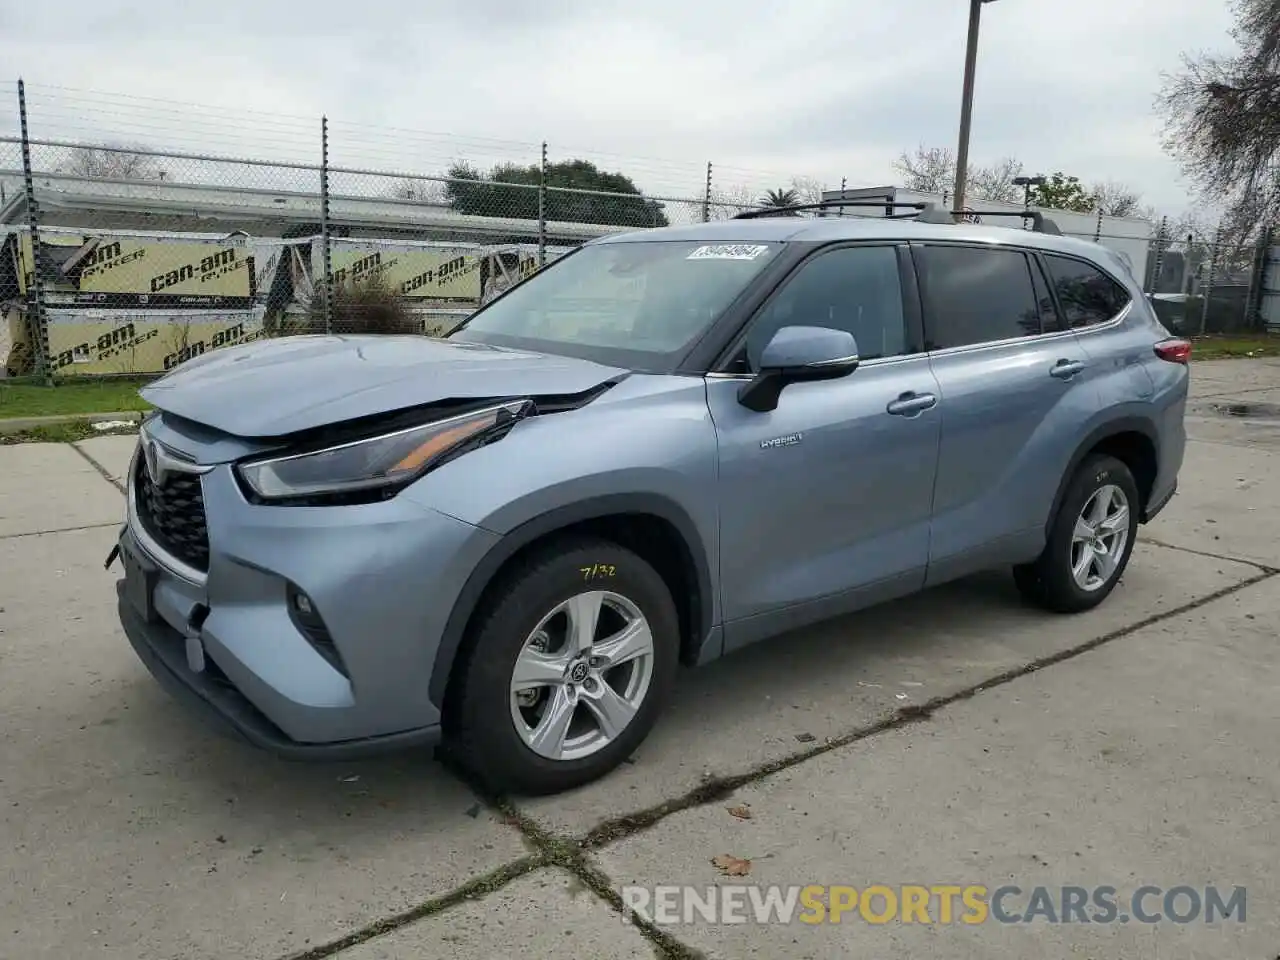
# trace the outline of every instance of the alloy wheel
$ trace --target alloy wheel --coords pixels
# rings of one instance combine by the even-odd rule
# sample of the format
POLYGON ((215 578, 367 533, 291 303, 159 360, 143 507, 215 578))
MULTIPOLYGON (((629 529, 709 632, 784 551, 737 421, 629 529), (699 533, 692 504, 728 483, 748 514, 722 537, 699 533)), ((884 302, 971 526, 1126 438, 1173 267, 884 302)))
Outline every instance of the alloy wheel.
POLYGON ((1085 503, 1075 523, 1071 545, 1071 570, 1074 581, 1082 590, 1093 592, 1107 585, 1115 575, 1123 558, 1130 533, 1130 507, 1127 496, 1118 485, 1108 484, 1099 488, 1085 503))
POLYGON ((584 591, 567 599, 545 614, 526 639, 515 662, 510 687, 510 712, 517 731, 528 748, 549 760, 566 761, 588 757, 613 742, 634 719, 648 692, 654 669, 654 642, 649 623, 636 605, 624 596, 608 591, 584 591))

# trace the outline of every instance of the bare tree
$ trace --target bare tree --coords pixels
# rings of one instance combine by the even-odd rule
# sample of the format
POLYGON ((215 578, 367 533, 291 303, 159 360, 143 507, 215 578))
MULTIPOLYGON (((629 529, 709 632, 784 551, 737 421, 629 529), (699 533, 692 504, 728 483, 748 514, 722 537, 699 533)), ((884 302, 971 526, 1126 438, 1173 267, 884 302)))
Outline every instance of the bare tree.
POLYGON ((892 166, 904 177, 903 186, 910 190, 927 193, 942 193, 954 186, 956 163, 953 152, 947 148, 939 147, 928 148, 921 144, 913 154, 903 151, 892 166))
POLYGON ((799 198, 798 202, 804 204, 815 204, 821 202, 824 190, 823 184, 815 178, 803 176, 796 176, 791 179, 791 189, 799 198))
POLYGON ((1175 242, 1205 243, 1212 239, 1215 228, 1215 222, 1201 210, 1192 209, 1175 216, 1171 216, 1164 221, 1166 241, 1175 242))
POLYGON ((438 204, 447 204, 448 200, 444 184, 436 180, 414 179, 407 178, 398 181, 390 190, 388 195, 395 199, 438 204))
POLYGON ((712 187, 707 208, 709 219, 714 221, 729 219, 744 211, 760 207, 754 193, 747 186, 712 187))
MULTIPOLYGON (((952 192, 955 183, 956 161, 953 151, 944 147, 927 147, 920 144, 913 153, 903 151, 893 166, 903 177, 903 186, 914 191, 939 194, 952 192)), ((993 201, 1017 202, 1021 197, 1018 188, 1011 182, 1023 171, 1023 163, 1013 158, 1005 158, 990 166, 970 165, 967 175, 970 195, 975 198, 993 201)))
POLYGON ((1205 193, 1227 201, 1232 210, 1228 228, 1243 238, 1261 223, 1280 217, 1280 0, 1235 0, 1236 23, 1232 35, 1238 48, 1237 53, 1185 57, 1181 73, 1166 77, 1159 101, 1166 118, 1165 147, 1205 193))
POLYGON ((989 166, 971 167, 967 175, 968 191, 974 198, 992 201, 1017 202, 1022 199, 1021 189, 1012 182, 1023 173, 1023 164, 1014 158, 1005 158, 989 166))
POLYGON ((58 169, 62 172, 90 179, 127 180, 163 180, 167 175, 154 156, 138 152, 142 148, 111 144, 100 148, 79 147, 69 149, 67 157, 58 169))
POLYGON ((1140 215, 1143 209, 1141 193, 1125 184, 1113 181, 1104 181, 1092 185, 1086 190, 1094 201, 1095 209, 1100 210, 1105 216, 1127 217, 1140 215))

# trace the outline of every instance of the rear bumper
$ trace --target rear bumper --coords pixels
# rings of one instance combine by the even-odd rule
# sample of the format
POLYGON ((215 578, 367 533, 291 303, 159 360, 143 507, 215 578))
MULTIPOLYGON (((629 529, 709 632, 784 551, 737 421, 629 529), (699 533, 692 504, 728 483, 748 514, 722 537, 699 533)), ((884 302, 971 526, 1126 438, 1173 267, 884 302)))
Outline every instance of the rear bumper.
POLYGON ((124 593, 124 581, 117 581, 119 619, 126 635, 139 658, 157 680, 171 695, 213 726, 283 758, 295 760, 341 760, 400 751, 410 748, 435 746, 440 740, 441 728, 437 725, 381 736, 317 744, 299 742, 291 739, 248 701, 216 668, 195 672, 187 665, 184 636, 162 621, 147 623, 138 615, 124 593))

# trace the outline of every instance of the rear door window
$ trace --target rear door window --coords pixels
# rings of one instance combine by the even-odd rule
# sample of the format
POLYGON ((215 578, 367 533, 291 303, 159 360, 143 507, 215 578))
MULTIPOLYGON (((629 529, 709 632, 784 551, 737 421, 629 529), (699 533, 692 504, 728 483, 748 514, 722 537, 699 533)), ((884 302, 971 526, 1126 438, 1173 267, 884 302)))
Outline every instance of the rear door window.
POLYGON ((1028 255, 1018 250, 984 247, 948 246, 926 246, 916 252, 926 306, 926 329, 930 349, 937 350, 1003 341, 1038 335, 1043 331, 1028 255))

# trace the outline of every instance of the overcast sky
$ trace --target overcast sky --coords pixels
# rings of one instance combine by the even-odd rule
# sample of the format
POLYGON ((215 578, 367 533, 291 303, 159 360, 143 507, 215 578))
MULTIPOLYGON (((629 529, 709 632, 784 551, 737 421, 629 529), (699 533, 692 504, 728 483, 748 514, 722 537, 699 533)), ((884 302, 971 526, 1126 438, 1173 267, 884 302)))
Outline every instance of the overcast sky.
MULTIPOLYGON (((699 190, 706 159, 715 161, 717 181, 763 188, 794 174, 857 187, 896 182, 892 162, 900 151, 922 144, 955 147, 968 3, 962 0, 797 0, 788 8, 706 0, 416 2, 338 3, 332 0, 141 4, 102 0, 0 3, 0 62, 8 80, 24 76, 31 90, 33 132, 42 137, 106 138, 186 149, 305 159, 313 154, 316 116, 330 115, 339 162, 436 172, 453 159, 535 161, 538 141, 549 140, 552 159, 583 155, 631 176, 652 192, 699 190), (205 105, 211 109, 186 111, 163 100, 205 105)), ((1226 0, 999 0, 984 6, 972 146, 975 163, 1016 155, 1033 172, 1067 171, 1089 181, 1116 179, 1140 188, 1146 200, 1172 213, 1186 206, 1189 192, 1160 146, 1160 122, 1152 107, 1162 72, 1176 68, 1182 51, 1227 47, 1231 22, 1226 0)))

